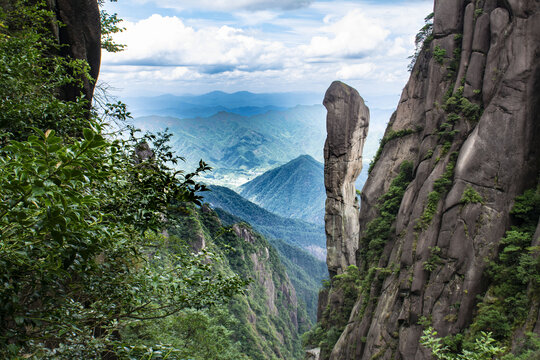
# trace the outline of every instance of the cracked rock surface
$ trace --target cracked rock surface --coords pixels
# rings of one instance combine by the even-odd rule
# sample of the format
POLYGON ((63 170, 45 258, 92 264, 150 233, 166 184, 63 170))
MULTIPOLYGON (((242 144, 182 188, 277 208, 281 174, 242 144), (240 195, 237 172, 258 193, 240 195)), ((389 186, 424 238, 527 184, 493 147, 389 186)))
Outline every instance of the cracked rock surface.
MULTIPOLYGON (((500 240, 511 225, 510 211, 515 198, 526 190, 537 186, 540 161, 540 1, 456 0, 436 0, 433 37, 420 54, 386 132, 386 137, 408 129, 386 143, 363 189, 357 243, 343 251, 338 241, 329 238, 329 270, 335 271, 346 264, 355 263, 360 269, 377 268, 371 287, 361 293, 346 325, 329 358, 334 359, 430 359, 429 353, 418 344, 424 328, 417 322, 424 317, 429 319, 440 336, 456 334, 469 327, 476 313, 478 303, 491 284, 485 274, 488 261, 497 258, 500 240), (406 190, 382 254, 370 263, 358 255, 353 262, 351 254, 364 235, 368 224, 379 215, 378 200, 387 193, 404 160, 413 163, 413 178, 406 190), (466 188, 472 188, 484 201, 464 204, 461 200, 466 188), (433 205, 431 217, 426 216, 426 208, 440 180, 447 180, 433 205), (445 53, 441 61, 432 55, 436 48, 445 53), (458 101, 450 104, 452 95, 458 101), (438 249, 435 262, 433 249, 438 249)), ((540 334, 539 303, 532 303, 527 327, 540 334)), ((363 140, 361 136, 350 139, 349 144, 363 140)), ((531 246, 540 241, 536 237, 531 246)))

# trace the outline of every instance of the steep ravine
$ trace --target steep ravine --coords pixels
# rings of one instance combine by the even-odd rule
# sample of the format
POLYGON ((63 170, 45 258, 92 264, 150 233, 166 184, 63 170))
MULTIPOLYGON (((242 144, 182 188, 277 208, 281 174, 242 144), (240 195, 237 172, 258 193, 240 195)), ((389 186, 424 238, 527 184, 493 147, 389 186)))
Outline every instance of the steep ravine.
MULTIPOLYGON (((362 191, 359 221, 360 235, 345 247, 358 248, 354 261, 358 269, 353 267, 336 269, 339 258, 328 264, 334 276, 331 287, 321 292, 319 324, 310 345, 322 347, 321 359, 429 359, 429 352, 418 343, 426 326, 432 325, 440 336, 463 334, 465 338, 480 330, 493 331, 498 341, 511 345, 528 330, 540 334, 537 297, 539 284, 533 281, 520 287, 515 284, 505 284, 498 274, 517 272, 523 264, 510 262, 515 253, 517 259, 535 259, 535 254, 529 256, 527 248, 540 242, 538 223, 538 183, 540 167, 540 62, 540 5, 538 1, 500 0, 436 0, 434 8, 433 29, 417 59, 396 111, 390 121, 368 179, 362 191), (521 297, 513 315, 504 312, 504 287, 514 286, 513 293, 521 297), (521 231, 521 244, 512 243, 512 231, 521 231), (336 325, 331 321, 339 316, 349 320, 336 325), (496 322, 489 318, 488 311, 501 316, 496 322), (497 327, 502 324, 509 326, 503 331, 497 327), (525 197, 518 197, 529 189, 525 197)), ((345 252, 341 264, 352 263, 345 252)), ((533 265, 528 270, 537 272, 538 266, 533 265)))

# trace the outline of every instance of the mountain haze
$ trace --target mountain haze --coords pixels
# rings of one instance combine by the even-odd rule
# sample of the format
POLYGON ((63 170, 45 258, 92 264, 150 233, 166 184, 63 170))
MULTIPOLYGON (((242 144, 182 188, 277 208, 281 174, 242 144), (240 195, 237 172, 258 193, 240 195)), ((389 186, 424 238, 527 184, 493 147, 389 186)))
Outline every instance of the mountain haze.
POLYGON ((219 214, 221 209, 249 223, 258 231, 267 237, 281 239, 290 244, 301 247, 314 255, 321 260, 325 259, 324 250, 326 245, 325 235, 323 226, 305 222, 300 220, 285 218, 270 212, 251 202, 229 188, 213 185, 209 187, 211 191, 203 193, 204 201, 209 203, 219 214))
POLYGON ((240 187, 240 194, 247 199, 267 210, 285 217, 299 219, 309 222, 319 224, 324 224, 324 207, 326 196, 324 184, 324 165, 308 155, 303 155, 279 167, 268 171, 240 187))
POLYGON ((246 116, 264 113, 273 110, 282 110, 299 105, 312 105, 321 103, 320 94, 303 92, 267 93, 253 93, 246 91, 227 93, 219 91, 215 91, 200 95, 174 95, 168 94, 151 97, 134 97, 125 99, 135 117, 151 115, 172 116, 181 118, 200 117, 208 117, 222 111, 246 116))
POLYGON ((303 154, 308 154, 317 159, 322 160, 322 146, 325 136, 325 117, 324 108, 318 104, 311 106, 299 106, 281 111, 271 111, 264 114, 245 116, 224 112, 220 112, 210 117, 183 119, 172 117, 151 116, 134 119, 134 125, 145 131, 162 131, 168 128, 173 134, 173 146, 186 160, 186 168, 196 167, 201 157, 215 169, 204 178, 206 182, 224 185, 239 185, 270 169, 283 164, 303 154))

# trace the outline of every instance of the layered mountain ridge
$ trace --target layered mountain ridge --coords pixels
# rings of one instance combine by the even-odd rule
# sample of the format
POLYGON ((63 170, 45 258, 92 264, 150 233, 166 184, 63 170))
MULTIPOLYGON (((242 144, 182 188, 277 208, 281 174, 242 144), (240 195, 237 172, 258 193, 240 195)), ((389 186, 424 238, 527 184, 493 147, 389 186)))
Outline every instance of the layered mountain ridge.
POLYGON ((268 171, 240 187, 240 194, 249 200, 270 211, 285 217, 299 219, 309 222, 319 224, 324 223, 324 203, 325 199, 324 180, 324 165, 308 155, 302 155, 281 166, 268 171))
MULTIPOLYGON (((420 337, 430 325, 459 351, 483 331, 491 331, 495 339, 518 354, 520 341, 526 332, 540 333, 538 294, 538 257, 532 249, 540 243, 540 191, 539 186, 540 94, 540 3, 536 1, 458 0, 452 1, 436 0, 432 25, 417 59, 396 111, 391 118, 361 195, 360 234, 349 247, 358 247, 351 266, 337 268, 330 288, 323 289, 319 301, 319 326, 312 333, 311 344, 321 346, 321 359, 430 359, 431 352, 420 345, 420 337)), ((329 251, 328 264, 351 263, 339 259, 350 254, 329 251)))

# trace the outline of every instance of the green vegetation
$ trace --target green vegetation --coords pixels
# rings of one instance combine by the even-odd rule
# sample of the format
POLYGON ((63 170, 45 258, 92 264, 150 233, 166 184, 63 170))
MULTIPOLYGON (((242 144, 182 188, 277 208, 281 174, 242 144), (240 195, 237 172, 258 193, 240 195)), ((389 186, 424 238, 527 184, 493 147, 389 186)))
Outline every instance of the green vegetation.
POLYGON ((376 153, 369 166, 368 175, 372 171, 375 165, 379 159, 381 155, 385 145, 392 140, 406 136, 421 131, 421 129, 415 129, 417 130, 409 129, 404 129, 396 131, 390 129, 387 134, 380 140, 380 145, 376 153))
POLYGON ((474 14, 474 18, 476 19, 485 12, 484 11, 482 8, 477 8, 476 10, 475 8, 474 14))
MULTIPOLYGON (((107 104, 103 114, 97 115, 82 95, 73 101, 63 100, 61 88, 67 85, 81 89, 84 81, 91 81, 87 62, 58 56, 60 47, 49 26, 55 14, 47 10, 45 1, 16 1, 10 11, 0 10, 0 196, 3 200, 0 204, 0 358, 87 359, 120 356, 152 359, 184 357, 185 344, 179 340, 173 345, 128 336, 132 328, 150 328, 164 320, 182 328, 180 318, 200 319, 200 325, 207 329, 208 338, 229 334, 201 314, 225 305, 245 288, 247 281, 225 267, 219 249, 207 248, 195 256, 188 243, 173 234, 168 237, 161 235, 164 229, 178 226, 176 214, 187 204, 199 203, 204 186, 196 183, 193 178, 209 169, 202 161, 193 173, 185 173, 172 168, 179 160, 167 143, 169 134, 137 136, 135 130, 116 141, 107 122, 123 122, 129 115, 122 104, 107 104)), ((223 343, 230 355, 235 353, 236 345, 232 341, 223 343)), ((110 18, 105 31, 114 32, 117 21, 110 18)), ((212 359, 223 350, 214 345, 212 359)), ((104 43, 105 49, 118 50, 112 43, 104 43)))
POLYGON ((484 200, 480 194, 469 185, 468 184, 464 191, 460 200, 460 203, 465 204, 471 204, 476 203, 483 204, 484 200))
POLYGON ((170 235, 168 247, 176 250, 179 238, 184 243, 201 246, 201 239, 204 238, 206 249, 219 255, 221 260, 216 270, 226 275, 237 274, 243 279, 251 279, 248 289, 243 295, 236 295, 227 303, 210 308, 196 309, 186 309, 169 318, 156 320, 149 325, 142 323, 125 329, 122 333, 124 339, 144 339, 143 344, 149 346, 156 343, 163 343, 175 350, 176 359, 252 359, 260 360, 285 358, 290 359, 301 359, 301 346, 299 334, 305 331, 312 325, 303 306, 295 306, 292 286, 288 279, 286 269, 280 260, 277 251, 260 235, 253 231, 248 224, 242 223, 235 226, 237 230, 231 227, 223 227, 216 213, 205 207, 201 209, 189 204, 175 212, 176 225, 167 229, 170 235), (237 236, 238 229, 241 229, 242 237, 237 236))
POLYGON ((399 173, 392 182, 387 192, 378 199, 377 204, 378 216, 367 224, 366 228, 360 241, 361 256, 366 266, 376 265, 384 247, 391 237, 393 230, 392 226, 396 218, 403 197, 406 189, 413 177, 413 163, 405 161, 401 164, 399 173))
POLYGON ((480 117, 482 113, 482 107, 469 101, 467 98, 463 97, 463 85, 453 94, 451 88, 445 97, 445 102, 442 108, 449 114, 448 116, 449 122, 453 122, 458 119, 462 116, 473 124, 477 122, 480 117))
POLYGON ((415 226, 415 230, 425 230, 430 225, 434 215, 436 213, 439 202, 444 194, 449 190, 453 180, 454 169, 458 153, 452 153, 448 163, 442 176, 434 182, 433 190, 428 195, 428 199, 422 215, 415 226))
POLYGON ((437 246, 435 246, 430 248, 430 256, 429 258, 423 265, 424 270, 431 272, 439 265, 443 262, 440 256, 441 252, 441 248, 437 246))
POLYGON ((309 227, 300 225, 313 225, 296 220, 281 218, 244 199, 233 191, 225 187, 211 186, 211 192, 205 193, 205 198, 215 206, 221 206, 227 209, 216 208, 215 210, 224 224, 229 225, 240 222, 249 222, 258 232, 259 230, 279 252, 281 261, 285 265, 288 274, 297 292, 299 300, 305 304, 310 319, 314 324, 316 320, 317 302, 317 294, 322 280, 328 278, 328 270, 325 262, 315 258, 294 243, 305 236, 306 240, 305 244, 310 244, 306 241, 310 238, 309 227), (233 215, 227 211, 233 212, 239 216, 233 215), (276 224, 272 229, 271 223, 276 224))
POLYGON ((434 14, 433 12, 424 18, 425 24, 420 30, 417 34, 415 38, 415 53, 408 57, 412 60, 408 66, 408 70, 412 71, 419 55, 421 51, 424 47, 428 47, 433 39, 432 30, 433 32, 433 20, 434 14))
POLYGON ((433 50, 433 56, 436 62, 442 65, 444 63, 444 59, 446 55, 446 50, 442 48, 438 45, 436 45, 433 50))
POLYGON ((528 312, 531 295, 537 294, 540 288, 540 266, 536 252, 537 248, 531 248, 534 232, 540 216, 540 188, 527 190, 523 195, 517 197, 511 213, 513 225, 501 240, 498 259, 490 263, 487 273, 493 282, 483 301, 478 305, 479 311, 471 327, 472 334, 482 330, 492 332, 495 339, 502 341, 508 340, 515 328, 524 322, 528 312))
POLYGON ((436 359, 451 360, 489 360, 493 359, 512 360, 528 360, 537 359, 540 354, 540 340, 537 334, 531 333, 527 333, 524 339, 518 340, 515 353, 507 353, 508 347, 501 345, 498 341, 494 339, 492 333, 481 331, 476 339, 463 346, 466 347, 457 351, 456 344, 460 347, 463 339, 462 333, 454 336, 449 336, 442 338, 437 338, 437 333, 430 325, 423 333, 420 341, 421 345, 431 350, 432 354, 436 359))
MULTIPOLYGON (((540 188, 526 190, 523 195, 516 197, 511 213, 513 225, 501 240, 498 258, 489 264, 487 274, 491 280, 491 286, 478 305, 478 311, 469 329, 463 333, 439 339, 431 327, 424 331, 421 343, 432 351, 433 355, 439 359, 490 359, 494 356, 507 360, 536 358, 540 352, 540 340, 535 334, 530 334, 518 341, 513 354, 508 352, 515 331, 526 322, 532 299, 538 296, 540 289, 540 265, 537 254, 538 249, 531 246, 540 213, 540 188)), ((470 197, 477 200, 476 195, 470 197)))
POLYGON ((297 247, 289 244, 281 240, 269 238, 268 241, 278 251, 281 261, 285 267, 288 275, 296 291, 300 307, 305 306, 310 321, 310 325, 316 323, 317 307, 318 303, 318 291, 321 283, 327 280, 328 276, 328 270, 325 262, 318 260, 308 253, 297 247))
POLYGON ((338 340, 346 325, 353 307, 358 298, 361 288, 361 279, 359 269, 355 266, 351 264, 344 273, 334 276, 329 296, 333 293, 337 293, 342 301, 336 306, 328 305, 324 311, 322 317, 315 327, 308 332, 303 337, 303 341, 306 346, 317 347, 321 347, 321 357, 328 357, 331 351, 338 340))
POLYGON ((479 338, 475 340, 474 346, 469 350, 464 349, 461 353, 457 354, 450 351, 449 347, 442 343, 442 339, 436 337, 437 333, 430 327, 424 331, 423 335, 421 338, 420 343, 425 347, 431 350, 432 354, 436 359, 447 360, 490 360, 500 355, 505 352, 506 348, 502 346, 498 346, 490 333, 481 332, 479 338))

